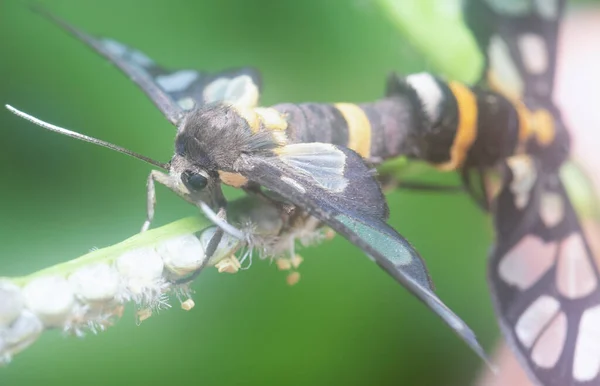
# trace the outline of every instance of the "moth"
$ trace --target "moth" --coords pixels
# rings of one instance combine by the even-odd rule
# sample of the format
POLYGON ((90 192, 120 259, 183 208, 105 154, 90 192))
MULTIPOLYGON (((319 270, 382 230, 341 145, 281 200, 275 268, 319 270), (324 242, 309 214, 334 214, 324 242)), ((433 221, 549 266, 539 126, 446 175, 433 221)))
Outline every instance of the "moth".
POLYGON ((397 80, 391 89, 413 102, 411 110, 422 117, 406 130, 421 134, 421 141, 415 141, 416 150, 404 154, 430 163, 442 170, 460 172, 465 189, 484 210, 492 212, 497 238, 488 263, 488 275, 494 307, 504 335, 531 378, 542 385, 600 385, 600 346, 597 327, 600 323, 600 276, 597 260, 561 178, 561 170, 569 159, 570 137, 559 110, 552 100, 559 25, 565 6, 565 0, 521 0, 515 1, 469 0, 464 2, 464 18, 485 57, 485 70, 480 82, 475 87, 444 80, 430 74, 414 74, 397 80))
MULTIPOLYGON (((600 323, 600 277, 597 260, 561 178, 561 171, 569 157, 569 135, 558 108, 552 100, 559 29, 565 6, 565 0, 527 1, 510 2, 487 0, 468 0, 464 9, 465 19, 486 59, 486 67, 480 84, 504 96, 516 113, 518 125, 513 125, 514 132, 510 133, 507 125, 504 146, 511 153, 501 162, 499 191, 492 193, 491 209, 496 229, 496 242, 490 257, 488 277, 494 305, 504 336, 531 378, 542 385, 580 386, 600 384, 600 341, 597 336, 600 323)), ((480 130, 489 130, 499 122, 488 120, 486 128, 480 123, 480 130)), ((492 186, 490 176, 483 174, 488 186, 492 186)))
POLYGON ((259 107, 260 79, 257 71, 247 68, 233 69, 214 75, 190 69, 169 70, 161 67, 144 54, 112 39, 92 37, 36 6, 36 10, 85 43, 120 69, 148 96, 169 122, 176 126, 175 153, 169 162, 161 163, 112 144, 49 124, 9 106, 10 111, 47 129, 102 146, 138 158, 166 171, 153 170, 148 177, 147 218, 141 231, 148 229, 154 216, 156 183, 163 184, 183 199, 202 210, 220 229, 209 244, 209 256, 218 244, 224 232, 241 239, 245 238, 244 233, 230 225, 226 218, 226 201, 221 190, 223 183, 283 204, 290 203, 302 213, 307 213, 333 229, 362 250, 383 269, 429 307, 480 356, 485 359, 485 354, 471 329, 436 296, 426 266, 417 251, 395 230, 387 224, 388 210, 387 203, 373 172, 364 159, 371 160, 371 149, 389 149, 390 141, 382 135, 370 135, 377 132, 393 131, 402 121, 394 118, 391 124, 383 119, 392 116, 405 105, 385 100, 361 108, 353 104, 284 104, 271 108, 259 107))

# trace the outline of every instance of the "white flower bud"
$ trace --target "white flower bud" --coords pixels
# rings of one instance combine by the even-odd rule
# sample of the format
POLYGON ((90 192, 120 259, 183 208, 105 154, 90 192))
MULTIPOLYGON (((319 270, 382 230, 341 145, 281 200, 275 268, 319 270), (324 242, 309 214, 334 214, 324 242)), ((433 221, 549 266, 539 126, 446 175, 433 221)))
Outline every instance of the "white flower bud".
POLYGON ((191 234, 186 234, 165 241, 156 246, 156 250, 162 258, 166 268, 173 273, 180 276, 184 276, 200 268, 205 258, 205 254, 203 246, 199 239, 191 234))
POLYGON ((75 301, 73 291, 65 278, 58 276, 49 276, 35 279, 31 281, 24 287, 23 292, 26 306, 40 318, 45 325, 50 326, 62 326, 69 316, 75 301))
POLYGON ((9 328, 0 330, 0 363, 9 362, 13 355, 23 350, 33 343, 39 336, 43 330, 43 326, 41 321, 35 314, 25 309, 21 314, 12 324, 9 328))
POLYGON ((24 306, 24 299, 20 288, 14 284, 8 281, 0 281, 0 328, 8 326, 19 316, 24 306))
POLYGON ((121 275, 122 279, 125 284, 127 289, 134 295, 141 295, 149 289, 153 289, 160 281, 164 267, 163 261, 161 257, 154 248, 142 248, 132 251, 126 252, 117 259, 116 264, 117 269, 121 275))
POLYGON ((69 276, 68 280, 72 287, 77 297, 82 300, 88 302, 99 302, 111 300, 116 296, 119 288, 119 275, 115 268, 103 263, 82 267, 69 276))

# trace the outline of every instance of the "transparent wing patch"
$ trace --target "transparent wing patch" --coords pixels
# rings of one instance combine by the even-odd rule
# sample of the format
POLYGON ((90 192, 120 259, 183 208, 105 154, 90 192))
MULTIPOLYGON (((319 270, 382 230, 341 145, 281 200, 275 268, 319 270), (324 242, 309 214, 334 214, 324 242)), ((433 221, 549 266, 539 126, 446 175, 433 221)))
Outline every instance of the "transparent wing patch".
POLYGON ((493 298, 499 319, 509 342, 525 364, 530 374, 543 385, 591 385, 600 383, 600 276, 596 259, 558 174, 543 173, 534 162, 529 173, 526 166, 514 164, 507 167, 506 181, 494 207, 497 231, 497 244, 492 254, 489 275, 493 298))
POLYGON ((491 88, 513 99, 522 99, 527 102, 538 103, 547 107, 553 105, 551 100, 554 82, 554 76, 556 65, 556 54, 559 24, 565 7, 565 0, 524 0, 520 1, 488 0, 469 0, 465 2, 464 14, 467 25, 471 29, 486 60, 486 69, 483 77, 491 88))
POLYGON ((280 158, 283 162, 292 167, 311 177, 322 187, 336 193, 343 192, 349 181, 344 176, 346 156, 343 152, 332 145, 321 143, 303 143, 285 146, 280 152, 280 158))

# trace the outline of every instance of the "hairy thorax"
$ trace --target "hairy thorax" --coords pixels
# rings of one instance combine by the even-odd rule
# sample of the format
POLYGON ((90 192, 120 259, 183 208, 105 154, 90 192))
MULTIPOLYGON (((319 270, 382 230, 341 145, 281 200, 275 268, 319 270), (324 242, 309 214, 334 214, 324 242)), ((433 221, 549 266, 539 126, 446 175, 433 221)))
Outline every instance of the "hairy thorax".
POLYGON ((234 108, 221 104, 214 104, 201 107, 190 114, 179 129, 175 142, 175 150, 176 154, 185 158, 197 166, 210 170, 233 170, 234 164, 241 154, 252 150, 252 146, 256 139, 245 119, 240 116, 234 108))

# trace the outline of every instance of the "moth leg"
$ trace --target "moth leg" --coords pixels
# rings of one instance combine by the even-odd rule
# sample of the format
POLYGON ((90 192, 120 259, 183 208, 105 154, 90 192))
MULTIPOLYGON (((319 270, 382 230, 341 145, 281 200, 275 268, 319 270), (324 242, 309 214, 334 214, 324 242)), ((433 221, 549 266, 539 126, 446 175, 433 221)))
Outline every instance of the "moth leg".
POLYGON ((396 185, 396 189, 433 192, 439 192, 460 193, 464 192, 464 187, 457 185, 447 185, 427 183, 416 182, 408 181, 400 182, 396 185))
POLYGON ((250 194, 255 195, 269 203, 278 204, 276 205, 280 204, 279 202, 266 194, 265 193, 262 189, 260 185, 256 184, 254 184, 250 182, 250 183, 243 187, 242 188, 246 193, 250 194))
POLYGON ((379 175, 377 178, 384 192, 389 192, 396 189, 409 190, 424 192, 449 193, 463 193, 465 190, 463 186, 459 185, 451 185, 422 182, 410 181, 403 181, 391 175, 379 175))
POLYGON ((461 173, 461 179, 464 187, 463 189, 467 191, 470 196, 483 211, 487 213, 490 211, 490 203, 489 203, 487 187, 485 183, 485 176, 484 172, 482 168, 477 168, 477 172, 479 179, 479 184, 480 194, 477 193, 472 181, 470 172, 471 170, 467 168, 464 168, 461 173))
MULTIPOLYGON (((205 259, 201 265, 200 270, 206 266, 214 254, 223 236, 224 232, 222 228, 218 227, 214 234, 211 238, 207 246, 205 253, 205 259)), ((221 207, 217 213, 217 216, 222 217, 226 222, 226 211, 224 207, 221 207)))
POLYGON ((152 170, 149 175, 147 181, 147 215, 146 220, 141 228, 141 232, 144 232, 148 230, 154 217, 155 211, 156 201, 156 197, 155 182, 160 183, 166 186, 170 189, 179 194, 177 190, 173 186, 171 177, 166 174, 156 170, 152 170))

